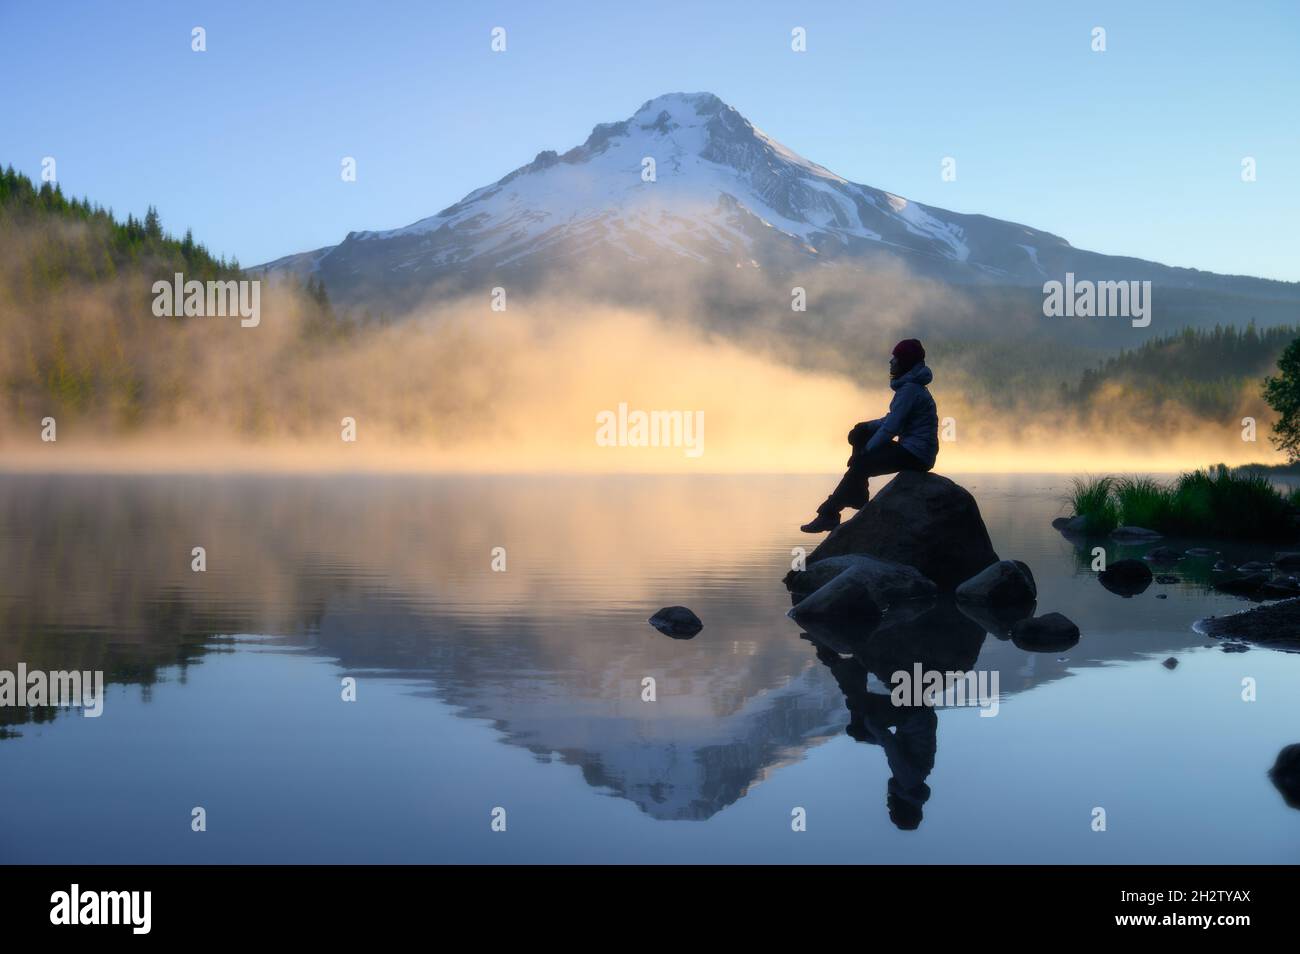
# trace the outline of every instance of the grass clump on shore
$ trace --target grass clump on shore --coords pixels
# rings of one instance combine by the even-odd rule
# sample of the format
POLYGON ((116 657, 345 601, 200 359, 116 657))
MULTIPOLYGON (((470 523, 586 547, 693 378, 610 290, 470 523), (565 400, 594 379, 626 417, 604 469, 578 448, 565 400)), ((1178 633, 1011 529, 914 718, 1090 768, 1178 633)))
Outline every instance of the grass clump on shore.
POLYGON ((1147 477, 1103 477, 1075 478, 1069 499, 1075 515, 1085 517, 1088 533, 1105 534, 1121 525, 1142 527, 1173 536, 1203 536, 1255 540, 1281 540, 1296 537, 1294 517, 1300 504, 1300 491, 1279 492, 1263 473, 1235 472, 1223 466, 1184 473, 1170 483, 1147 477))
POLYGON ((1119 510, 1112 493, 1116 478, 1109 476, 1097 477, 1075 478, 1072 481, 1072 491, 1068 498, 1074 516, 1083 516, 1086 520, 1088 531, 1094 533, 1108 533, 1119 525, 1119 510))

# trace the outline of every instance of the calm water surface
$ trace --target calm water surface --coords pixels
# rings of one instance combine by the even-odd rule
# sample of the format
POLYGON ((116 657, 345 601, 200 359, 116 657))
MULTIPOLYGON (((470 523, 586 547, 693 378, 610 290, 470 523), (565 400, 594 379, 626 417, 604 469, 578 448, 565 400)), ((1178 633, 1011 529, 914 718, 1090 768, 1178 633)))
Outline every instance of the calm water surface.
POLYGON ((1287 808, 1265 774, 1280 748, 1300 739, 1300 656, 1261 649, 1233 653, 1192 631, 1194 620, 1250 605, 1207 590, 1209 560, 1179 565, 1181 581, 1123 599, 1097 584, 1085 554, 1050 528, 1067 486, 1063 477, 957 476, 977 497, 999 555, 1029 562, 1039 583, 1038 612, 1060 611, 1080 625, 1082 641, 1065 653, 1027 653, 946 605, 895 619, 863 640, 841 633, 807 633, 784 615, 791 602, 781 582, 827 480, 807 477, 0 477, 0 669, 103 669, 110 679, 103 717, 0 708, 0 863, 251 862, 1284 862, 1300 861, 1300 812, 1287 808), (1001 707, 991 719, 974 707, 896 710, 881 680, 912 665, 997 672, 1001 707), (692 606, 706 627, 689 642, 660 636, 645 619, 669 603, 692 606), (191 572, 192 547, 206 548, 207 572, 191 572), (193 807, 206 809, 207 831, 190 831, 193 807), (356 702, 341 700, 343 678, 356 678, 356 702), (506 832, 491 831, 493 809, 505 808, 506 832), (656 680, 657 701, 641 701, 644 678, 656 680), (505 548, 506 572, 493 571, 493 548, 505 548), (807 831, 791 831, 794 809, 806 812, 807 831), (1244 678, 1255 680, 1257 701, 1242 701, 1244 678), (1106 831, 1093 831, 1094 809, 1105 809, 1106 831))

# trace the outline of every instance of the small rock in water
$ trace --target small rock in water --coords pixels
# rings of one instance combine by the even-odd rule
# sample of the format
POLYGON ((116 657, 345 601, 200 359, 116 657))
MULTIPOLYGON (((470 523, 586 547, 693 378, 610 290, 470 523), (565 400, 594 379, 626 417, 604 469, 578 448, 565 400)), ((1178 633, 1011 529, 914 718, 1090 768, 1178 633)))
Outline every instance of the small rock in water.
POLYGON ((663 608, 657 612, 649 619, 649 623, 662 633, 676 639, 689 639, 699 633, 703 627, 702 622, 694 612, 683 606, 672 606, 663 608))
MULTIPOLYGON (((1209 548, 1199 547, 1189 548, 1186 552, 1186 556, 1201 557, 1208 557, 1217 555, 1218 551, 1213 550, 1209 548)), ((1299 562, 1296 566, 1300 566, 1299 562)))
POLYGON ((1016 606, 1035 602, 1037 595, 1036 583, 1028 566, 1024 562, 1013 560, 1003 560, 992 564, 959 585, 954 592, 957 600, 993 606, 1016 606))
POLYGON ((1068 519, 1065 524, 1058 528, 1062 533, 1070 535, 1083 535, 1088 533, 1088 525, 1086 516, 1079 515, 1068 519))
POLYGON ((1251 561, 1238 566, 1238 570, 1244 573, 1252 573, 1269 571, 1273 569, 1273 564, 1268 562, 1258 561, 1251 561))
POLYGON ((1156 595, 1156 598, 1159 599, 1163 600, 1168 598, 1167 594, 1162 593, 1156 595))
POLYGON ((1054 529, 1061 530, 1065 528, 1070 522, 1071 518, 1069 517, 1062 516, 1053 519, 1051 525, 1054 529))
POLYGON ((1106 569, 1100 571, 1099 576, 1115 581, 1148 581, 1152 579, 1153 573, 1142 561, 1134 559, 1123 559, 1112 562, 1106 569))
POLYGON ((1160 574, 1155 577, 1155 581, 1159 584, 1176 584, 1181 582, 1181 578, 1177 576, 1169 574, 1160 574))
POLYGON ((1011 633, 1014 644, 1022 649, 1040 652, 1059 652, 1071 648, 1078 642, 1080 634, 1077 626, 1062 614, 1053 612, 1037 617, 1021 620, 1012 626, 1011 633))
POLYGON ((1126 598, 1142 593, 1152 581, 1153 574, 1145 562, 1135 559, 1125 559, 1116 561, 1098 573, 1098 581, 1108 590, 1126 598))
POLYGON ((1178 665, 1178 660, 1172 656, 1163 661, 1162 665, 1169 670, 1175 669, 1178 665))
POLYGON ((1221 573, 1228 572, 1232 572, 1236 570, 1235 566, 1229 562, 1220 560, 1216 562, 1212 568, 1213 572, 1221 573))

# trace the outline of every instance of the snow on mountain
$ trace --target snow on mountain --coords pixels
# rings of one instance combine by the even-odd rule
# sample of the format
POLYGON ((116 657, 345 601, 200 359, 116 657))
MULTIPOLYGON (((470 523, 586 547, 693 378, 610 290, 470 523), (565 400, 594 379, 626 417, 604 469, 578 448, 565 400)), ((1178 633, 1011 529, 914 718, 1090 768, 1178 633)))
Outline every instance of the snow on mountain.
POLYGON ((584 143, 562 154, 543 150, 534 160, 436 214, 395 230, 353 232, 339 245, 280 259, 262 268, 321 275, 333 295, 354 300, 382 295, 396 287, 421 288, 453 275, 487 275, 510 269, 542 269, 597 253, 636 262, 659 256, 724 267, 797 268, 822 262, 864 262, 885 254, 950 281, 1034 285, 1046 275, 1068 270, 1104 278, 1135 278, 1134 266, 1161 270, 1164 280, 1187 287, 1219 276, 1075 250, 1059 236, 984 216, 949 212, 848 180, 792 152, 711 93, 671 93, 648 101, 627 120, 597 125, 584 143), (642 173, 653 160, 653 181, 642 173))
POLYGON ((737 205, 768 227, 807 246, 811 253, 827 241, 849 246, 854 240, 881 241, 891 232, 907 244, 964 262, 970 254, 962 227, 904 199, 852 183, 799 156, 763 133, 714 95, 676 93, 649 100, 627 121, 597 126, 585 143, 561 156, 543 151, 533 162, 432 217, 394 231, 358 233, 359 242, 417 235, 455 235, 457 242, 436 243, 427 263, 445 266, 486 255, 502 266, 571 234, 583 235, 583 244, 621 241, 629 232, 671 252, 703 260, 706 256, 691 248, 700 238, 745 259, 753 242, 736 215, 737 205), (655 181, 643 181, 645 160, 654 160, 655 181), (917 242, 898 236, 899 226, 917 242))

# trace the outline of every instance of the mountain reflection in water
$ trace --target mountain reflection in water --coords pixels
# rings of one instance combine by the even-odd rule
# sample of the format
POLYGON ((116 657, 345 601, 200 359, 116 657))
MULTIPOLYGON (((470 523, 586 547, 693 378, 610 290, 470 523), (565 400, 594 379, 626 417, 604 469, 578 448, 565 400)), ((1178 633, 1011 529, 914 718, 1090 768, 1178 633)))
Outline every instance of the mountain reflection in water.
MULTIPOLYGON (((803 539, 796 524, 825 481, 807 477, 131 477, 3 476, 0 488, 0 668, 104 669, 110 683, 140 690, 113 698, 95 727, 65 711, 1 710, 0 762, 39 765, 43 748, 92 730, 103 758, 127 745, 124 707, 143 705, 161 687, 184 694, 195 667, 248 648, 327 661, 337 675, 311 705, 336 706, 338 677, 356 676, 363 701, 385 692, 433 699, 463 719, 487 723, 496 742, 529 751, 538 761, 576 765, 589 795, 625 800, 649 819, 714 823, 756 792, 826 748, 818 772, 883 773, 885 781, 838 794, 858 803, 857 825, 924 832, 933 813, 988 812, 950 772, 997 765, 1009 790, 1049 784, 1022 753, 1068 738, 1069 726, 1053 727, 1018 701, 1085 674, 1101 687, 1123 666, 1148 665, 1152 697, 1133 701, 1129 728, 1095 728, 1086 746, 1112 745, 1115 780, 1142 775, 1127 747, 1142 737, 1144 720, 1183 702, 1163 696, 1194 678, 1158 665, 1169 653, 1210 653, 1215 668, 1245 657, 1260 678, 1291 661, 1266 650, 1229 658, 1189 628, 1193 618, 1246 605, 1209 592, 1196 580, 1126 600, 1101 589, 1073 544, 1049 528, 1066 483, 1061 477, 968 477, 1000 554, 1029 562, 1039 583, 1039 612, 1060 611, 1080 625, 1082 640, 1065 654, 1027 652, 1013 645, 998 622, 979 623, 945 600, 889 612, 870 632, 798 626, 785 617, 791 599, 780 582, 803 539), (991 670, 999 675, 1000 709, 995 719, 928 706, 894 706, 888 695, 892 673, 991 670), (656 609, 687 604, 705 623, 690 641, 665 638, 645 622, 656 609), (195 546, 206 549, 207 572, 190 569, 195 546), (505 548, 506 570, 491 569, 494 547, 505 548), (641 701, 645 678, 655 680, 656 702, 641 701)), ((1269 752, 1256 777, 1234 779, 1245 800, 1276 798, 1262 774, 1288 733, 1274 718, 1258 727, 1260 748, 1269 752)), ((427 724, 389 724, 380 738, 329 740, 341 766, 359 746, 447 731, 431 708, 427 724)), ((14 814, 35 797, 9 777, 0 854, 29 844, 14 814)), ((1075 854, 1101 850, 1060 834, 1043 838, 1075 854)), ((401 824, 378 817, 375 839, 401 841, 401 824)), ((397 787, 415 769, 395 760, 384 774, 397 787)), ((266 743, 257 734, 225 740, 252 753, 266 743)), ((311 734, 278 740, 293 747, 326 744, 311 734)), ((231 708, 246 704, 235 685, 218 696, 231 708)), ((1152 809, 1169 796, 1145 779, 1152 809)), ((208 732, 221 713, 208 712, 192 730, 208 732)), ((521 779, 512 803, 528 803, 530 785, 521 779)), ((1220 674, 1228 697, 1239 677, 1235 669, 1220 674)), ((1190 758, 1191 741, 1163 739, 1190 758)), ((456 750, 483 763, 488 750, 456 750)), ((1083 819, 1097 797, 1081 794, 1083 819)), ((196 750, 194 770, 215 754, 196 750)))

